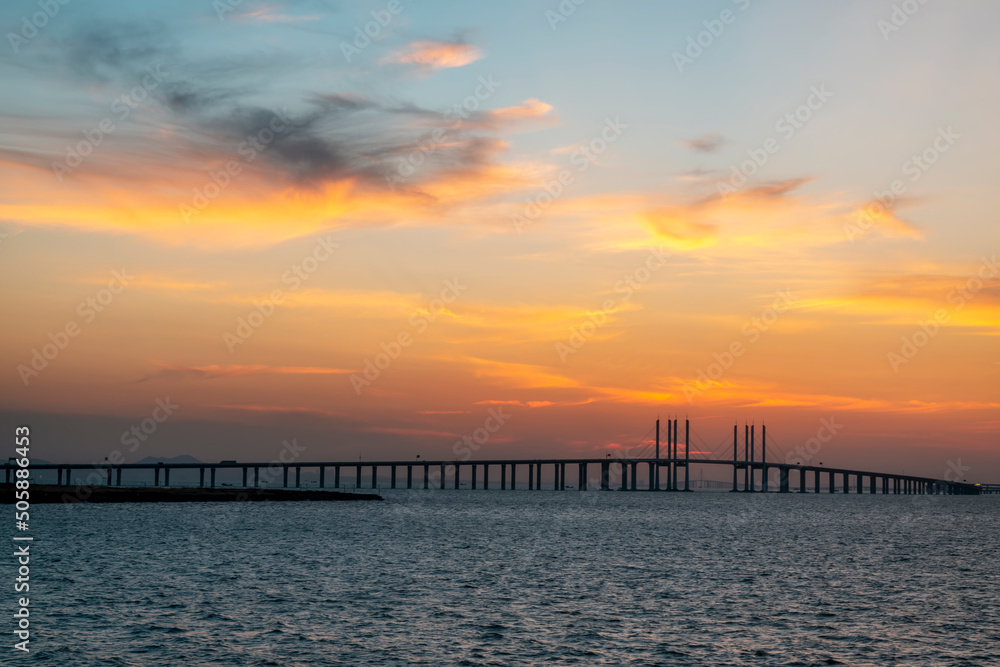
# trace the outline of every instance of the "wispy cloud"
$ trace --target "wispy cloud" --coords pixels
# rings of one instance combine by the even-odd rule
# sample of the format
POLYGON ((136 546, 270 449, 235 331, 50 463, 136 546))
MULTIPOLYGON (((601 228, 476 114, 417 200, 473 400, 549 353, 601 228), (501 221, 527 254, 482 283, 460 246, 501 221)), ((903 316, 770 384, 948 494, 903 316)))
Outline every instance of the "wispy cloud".
POLYGON ((465 66, 482 58, 482 53, 478 48, 463 42, 427 41, 418 41, 410 44, 402 50, 397 51, 382 59, 383 63, 415 65, 427 69, 439 69, 465 66))
POLYGON ((714 133, 710 133, 698 137, 681 141, 680 145, 698 152, 707 153, 711 153, 717 150, 727 142, 720 134, 714 133))
POLYGON ((158 369, 141 378, 138 382, 143 382, 156 379, 177 381, 184 380, 200 380, 215 379, 225 377, 259 375, 312 375, 345 374, 355 372, 354 370, 319 367, 248 365, 233 365, 183 366, 160 363, 158 369))

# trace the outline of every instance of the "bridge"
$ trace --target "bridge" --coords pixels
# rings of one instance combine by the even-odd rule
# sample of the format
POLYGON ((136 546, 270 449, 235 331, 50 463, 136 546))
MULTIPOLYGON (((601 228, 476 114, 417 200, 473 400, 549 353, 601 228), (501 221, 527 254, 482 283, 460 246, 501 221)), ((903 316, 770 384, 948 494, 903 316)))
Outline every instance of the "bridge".
MULTIPOLYGON (((129 485, 148 484, 169 486, 171 471, 199 471, 199 487, 215 488, 220 471, 241 471, 242 488, 261 488, 264 469, 264 485, 275 487, 280 472, 282 487, 302 487, 302 469, 318 472, 318 488, 346 489, 352 476, 354 489, 379 489, 379 471, 388 472, 388 489, 434 489, 459 488, 512 490, 518 488, 518 470, 526 472, 526 490, 557 489, 643 491, 692 491, 692 485, 701 488, 728 486, 729 491, 793 493, 850 493, 975 495, 1000 492, 1000 484, 984 485, 919 476, 794 463, 768 461, 766 427, 761 426, 760 457, 756 457, 755 426, 745 425, 741 459, 737 426, 733 426, 733 458, 691 457, 689 420, 685 420, 683 453, 679 452, 678 421, 674 419, 667 422, 666 454, 661 456, 659 419, 656 428, 655 449, 646 456, 622 456, 599 458, 544 458, 526 459, 261 462, 221 461, 217 463, 101 463, 92 465, 44 463, 30 466, 30 471, 55 471, 57 485, 73 486, 73 472, 88 471, 87 485, 123 486, 123 473, 128 473, 129 485), (693 465, 731 468, 731 483, 714 480, 692 480, 690 472, 693 465), (599 476, 590 478, 591 468, 600 470, 599 476)), ((17 464, 5 462, 6 482, 10 483, 17 464)))

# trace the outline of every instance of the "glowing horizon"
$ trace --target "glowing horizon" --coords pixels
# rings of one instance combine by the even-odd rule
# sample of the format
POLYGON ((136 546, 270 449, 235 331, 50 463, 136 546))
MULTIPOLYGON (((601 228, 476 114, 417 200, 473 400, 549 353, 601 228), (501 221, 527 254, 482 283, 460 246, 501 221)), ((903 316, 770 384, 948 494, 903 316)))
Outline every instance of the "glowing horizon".
POLYGON ((831 418, 844 425, 821 453, 831 465, 942 476, 959 458, 976 482, 1000 482, 1000 345, 1000 233, 995 222, 996 44, 987 30, 1000 9, 982 0, 956 8, 927 2, 901 24, 889 5, 759 6, 746 0, 677 8, 650 3, 621 6, 515 3, 450 11, 400 0, 323 11, 298 3, 63 6, 32 34, 34 4, 0 9, 8 44, 0 62, 10 95, 0 102, 0 267, 5 287, 3 415, 9 423, 33 419, 51 442, 39 458, 90 461, 122 447, 119 435, 149 417, 159 398, 181 406, 130 457, 269 458, 286 436, 307 442, 309 459, 454 457, 456 444, 501 407, 511 414, 475 457, 604 455, 646 443, 656 414, 690 415, 706 452, 725 440, 734 420, 772 423, 778 451, 792 451, 831 418))

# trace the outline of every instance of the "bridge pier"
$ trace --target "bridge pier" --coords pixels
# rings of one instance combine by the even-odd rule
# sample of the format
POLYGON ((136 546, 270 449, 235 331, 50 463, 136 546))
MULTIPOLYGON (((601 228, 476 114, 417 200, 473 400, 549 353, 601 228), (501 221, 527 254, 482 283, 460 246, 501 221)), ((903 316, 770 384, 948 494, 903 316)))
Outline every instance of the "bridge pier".
POLYGON ((289 466, 285 465, 286 466, 282 466, 283 472, 283 481, 282 488, 288 488, 288 476, 289 466))
POLYGON ((456 463, 454 466, 455 473, 454 476, 454 489, 459 491, 460 485, 460 464, 456 463))
POLYGON ((510 490, 516 490, 516 463, 511 463, 511 481, 510 490))
POLYGON ((506 483, 507 475, 506 471, 507 465, 501 462, 500 467, 501 480, 500 485, 501 483, 500 490, 506 490, 506 483))
POLYGON ((784 466, 779 466, 779 473, 780 477, 779 488, 779 493, 789 493, 789 468, 784 466))
MULTIPOLYGON (((440 464, 440 490, 444 490, 446 482, 445 483, 446 469, 444 464, 440 464)), ((425 478, 426 481, 426 475, 425 478)))
POLYGON ((117 470, 117 486, 122 486, 122 480, 121 482, 122 473, 122 469, 119 467, 117 470))
MULTIPOLYGON (((744 492, 750 492, 750 485, 749 447, 749 425, 745 425, 744 450, 744 492)), ((787 468, 783 474, 787 475, 787 468)))
POLYGON ((210 488, 215 488, 216 484, 216 468, 212 467, 210 470, 210 488))
POLYGON ((357 464, 356 469, 356 481, 355 488, 359 490, 362 488, 362 466, 357 464))
POLYGON ((407 465, 407 489, 410 490, 412 489, 413 477, 413 465, 407 465))
POLYGON ((477 466, 474 462, 471 465, 471 489, 473 490, 477 489, 477 466))
POLYGON ((601 490, 605 491, 609 490, 610 486, 610 462, 602 462, 601 467, 601 490))
POLYGON ((296 466, 296 470, 295 481, 296 488, 301 488, 301 466, 296 466))
POLYGON ((680 491, 679 478, 679 473, 680 461, 679 456, 678 419, 674 419, 673 456, 673 464, 672 487, 674 491, 680 491))
POLYGON ((340 480, 340 466, 334 466, 334 488, 339 489, 341 485, 340 480))
POLYGON ((587 490, 587 464, 581 462, 579 465, 578 491, 583 491, 587 490))
POLYGON ((396 466, 391 464, 390 469, 390 489, 396 489, 396 466))
POLYGON ((372 465, 371 488, 373 489, 377 489, 377 473, 378 465, 372 465))
MULTIPOLYGON (((760 470, 762 471, 761 480, 762 492, 768 492, 768 467, 766 461, 766 426, 762 424, 761 460, 762 465, 760 470)), ((805 492, 805 483, 804 476, 800 483, 800 492, 805 492)), ((803 468, 800 473, 805 476, 805 471, 803 468)))
POLYGON ((817 495, 821 493, 821 472, 818 470, 814 470, 814 491, 817 495))
POLYGON ((202 467, 198 470, 200 471, 199 482, 199 486, 200 488, 204 488, 205 484, 205 469, 206 468, 202 467))
POLYGON ((734 492, 738 491, 738 425, 734 423, 733 434, 733 463, 732 468, 733 476, 732 487, 731 491, 734 492))

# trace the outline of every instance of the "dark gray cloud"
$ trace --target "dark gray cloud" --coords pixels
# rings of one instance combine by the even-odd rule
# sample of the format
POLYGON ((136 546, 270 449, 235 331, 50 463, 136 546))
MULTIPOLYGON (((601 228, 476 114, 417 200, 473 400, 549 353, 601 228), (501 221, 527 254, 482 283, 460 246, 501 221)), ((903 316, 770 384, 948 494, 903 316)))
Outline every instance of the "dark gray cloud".
POLYGON ((707 153, 713 153, 727 142, 722 136, 716 133, 710 133, 691 139, 680 142, 682 146, 689 148, 698 152, 707 153))
MULTIPOLYGON (((301 57, 288 53, 198 59, 190 57, 166 24, 159 22, 139 23, 104 23, 74 28, 50 43, 31 66, 39 76, 102 84, 107 90, 127 92, 141 82, 151 68, 160 68, 167 75, 148 95, 168 113, 128 121, 170 124, 169 142, 143 152, 148 159, 192 158, 208 162, 232 157, 237 148, 253 138, 268 139, 251 168, 273 170, 276 178, 302 185, 349 179, 380 188, 399 172, 399 156, 428 155, 422 170, 402 186, 416 188, 442 170, 476 170, 495 159, 498 143, 491 135, 504 125, 483 111, 472 112, 457 127, 454 117, 404 101, 341 92, 301 89, 309 81, 301 70, 301 57), (293 98, 287 91, 289 79, 301 88, 293 98), (433 150, 428 150, 430 136, 438 137, 433 150)), ((127 150, 139 152, 141 142, 160 141, 154 132, 134 132, 127 150)), ((87 168, 94 173, 111 166, 111 156, 96 154, 87 168)), ((46 166, 53 156, 27 156, 24 161, 46 166)), ((78 121, 62 118, 71 135, 79 135, 78 121)), ((34 126, 35 136, 49 135, 51 127, 34 126)), ((118 131, 114 141, 123 141, 128 132, 118 131)))

